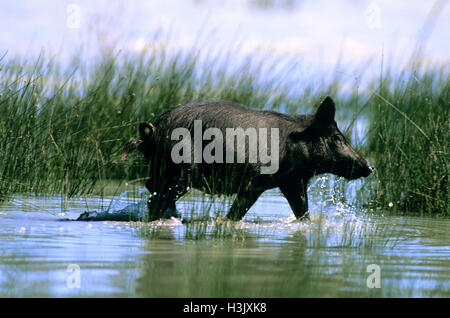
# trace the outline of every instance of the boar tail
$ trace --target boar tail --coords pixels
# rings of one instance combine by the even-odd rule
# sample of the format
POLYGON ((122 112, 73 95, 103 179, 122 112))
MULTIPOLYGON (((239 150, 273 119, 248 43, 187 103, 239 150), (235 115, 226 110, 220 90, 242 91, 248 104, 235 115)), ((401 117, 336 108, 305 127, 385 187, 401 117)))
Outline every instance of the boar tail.
POLYGON ((138 140, 134 138, 131 138, 125 145, 124 147, 124 151, 121 156, 121 160, 125 160, 129 154, 137 150, 142 142, 141 140, 138 140))
POLYGON ((125 145, 124 150, 121 156, 121 160, 125 160, 128 155, 138 149, 144 152, 145 155, 147 155, 148 150, 152 148, 153 144, 153 139, 155 128, 153 124, 146 122, 142 122, 139 126, 140 139, 131 138, 125 145))

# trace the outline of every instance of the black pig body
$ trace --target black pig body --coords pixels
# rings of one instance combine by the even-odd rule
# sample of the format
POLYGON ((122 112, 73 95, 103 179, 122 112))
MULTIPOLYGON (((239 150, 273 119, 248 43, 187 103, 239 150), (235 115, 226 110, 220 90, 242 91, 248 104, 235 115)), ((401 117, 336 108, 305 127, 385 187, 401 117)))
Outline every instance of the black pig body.
MULTIPOLYGON (((308 211, 307 194, 307 185, 310 178, 318 174, 331 173, 350 179, 368 176, 373 170, 368 164, 349 144, 338 128, 334 119, 335 105, 331 98, 327 97, 320 105, 316 114, 290 116, 271 111, 253 109, 229 102, 205 102, 193 103, 176 107, 159 116, 154 123, 141 123, 140 128, 140 140, 131 142, 131 145, 138 146, 145 156, 150 165, 150 177, 145 185, 152 194, 148 204, 151 220, 176 213, 175 202, 191 187, 213 194, 237 195, 227 217, 234 220, 240 220, 261 194, 266 190, 278 187, 288 201, 296 217, 301 218, 308 211), (270 173, 261 173, 263 168, 268 166, 267 162, 249 161, 250 137, 245 139, 244 162, 225 162, 226 145, 223 146, 223 162, 214 162, 196 161, 175 163, 173 157, 173 148, 180 140, 172 140, 172 132, 178 128, 184 128, 193 136, 197 119, 201 121, 202 132, 209 128, 215 128, 226 136, 228 128, 255 129, 259 138, 261 128, 267 129, 267 153, 273 154, 278 150, 278 161, 275 170, 270 173), (278 130, 278 142, 276 150, 270 142, 274 136, 271 129, 278 130)), ((189 155, 193 159, 194 147, 189 155)), ((211 142, 203 140, 202 146, 211 142)))

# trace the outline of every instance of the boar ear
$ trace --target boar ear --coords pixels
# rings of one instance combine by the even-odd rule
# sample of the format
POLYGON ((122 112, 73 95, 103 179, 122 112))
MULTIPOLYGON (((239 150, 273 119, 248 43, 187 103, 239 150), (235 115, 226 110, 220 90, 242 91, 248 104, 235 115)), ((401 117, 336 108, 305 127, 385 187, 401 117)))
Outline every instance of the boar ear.
POLYGON ((151 138, 154 132, 154 126, 150 123, 144 122, 139 125, 139 130, 141 138, 141 140, 147 140, 151 138))
POLYGON ((331 125, 334 121, 335 113, 335 104, 333 100, 328 96, 322 101, 316 113, 315 118, 315 123, 323 127, 327 127, 331 125))

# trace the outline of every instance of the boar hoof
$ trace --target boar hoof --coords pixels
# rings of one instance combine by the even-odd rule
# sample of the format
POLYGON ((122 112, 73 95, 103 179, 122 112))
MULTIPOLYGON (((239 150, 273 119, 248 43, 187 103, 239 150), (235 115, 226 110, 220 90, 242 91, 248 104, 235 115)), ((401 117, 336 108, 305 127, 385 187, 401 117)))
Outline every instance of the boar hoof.
POLYGON ((181 218, 181 216, 179 212, 176 209, 172 208, 167 208, 162 214, 161 218, 166 219, 170 219, 171 217, 180 218, 181 218))
POLYGON ((297 220, 302 222, 303 221, 310 221, 310 216, 309 212, 306 212, 305 214, 298 218, 297 219, 297 220))

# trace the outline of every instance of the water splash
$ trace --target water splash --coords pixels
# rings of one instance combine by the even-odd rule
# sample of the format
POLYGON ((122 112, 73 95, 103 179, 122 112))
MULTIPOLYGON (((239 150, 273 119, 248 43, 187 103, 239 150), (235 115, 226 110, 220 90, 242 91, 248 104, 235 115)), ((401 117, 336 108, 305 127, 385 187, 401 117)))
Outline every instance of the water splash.
POLYGON ((91 221, 140 221, 148 219, 148 213, 147 202, 149 197, 148 192, 145 188, 140 188, 137 190, 128 190, 122 193, 116 198, 112 199, 107 209, 102 211, 87 211, 80 215, 76 220, 91 221), (130 194, 135 194, 131 199, 129 196, 130 194))
MULTIPOLYGON (((308 192, 310 199, 310 212, 309 219, 299 221, 294 216, 278 190, 267 191, 249 212, 241 222, 232 222, 223 218, 223 214, 232 203, 228 198, 212 196, 205 196, 200 193, 193 193, 189 196, 177 202, 177 208, 184 218, 169 218, 141 224, 148 229, 162 228, 172 229, 175 238, 183 240, 193 238, 226 238, 233 237, 242 238, 251 237, 266 241, 281 241, 290 240, 294 237, 304 236, 308 245, 317 246, 339 247, 346 246, 359 246, 363 244, 367 233, 372 230, 370 224, 373 224, 369 215, 359 213, 357 207, 352 200, 361 187, 361 183, 344 183, 342 179, 327 175, 316 177, 311 183, 308 192)), ((126 221, 148 221, 148 212, 147 201, 152 195, 144 187, 137 190, 129 190, 112 199, 106 210, 85 212, 77 220, 126 221)))

